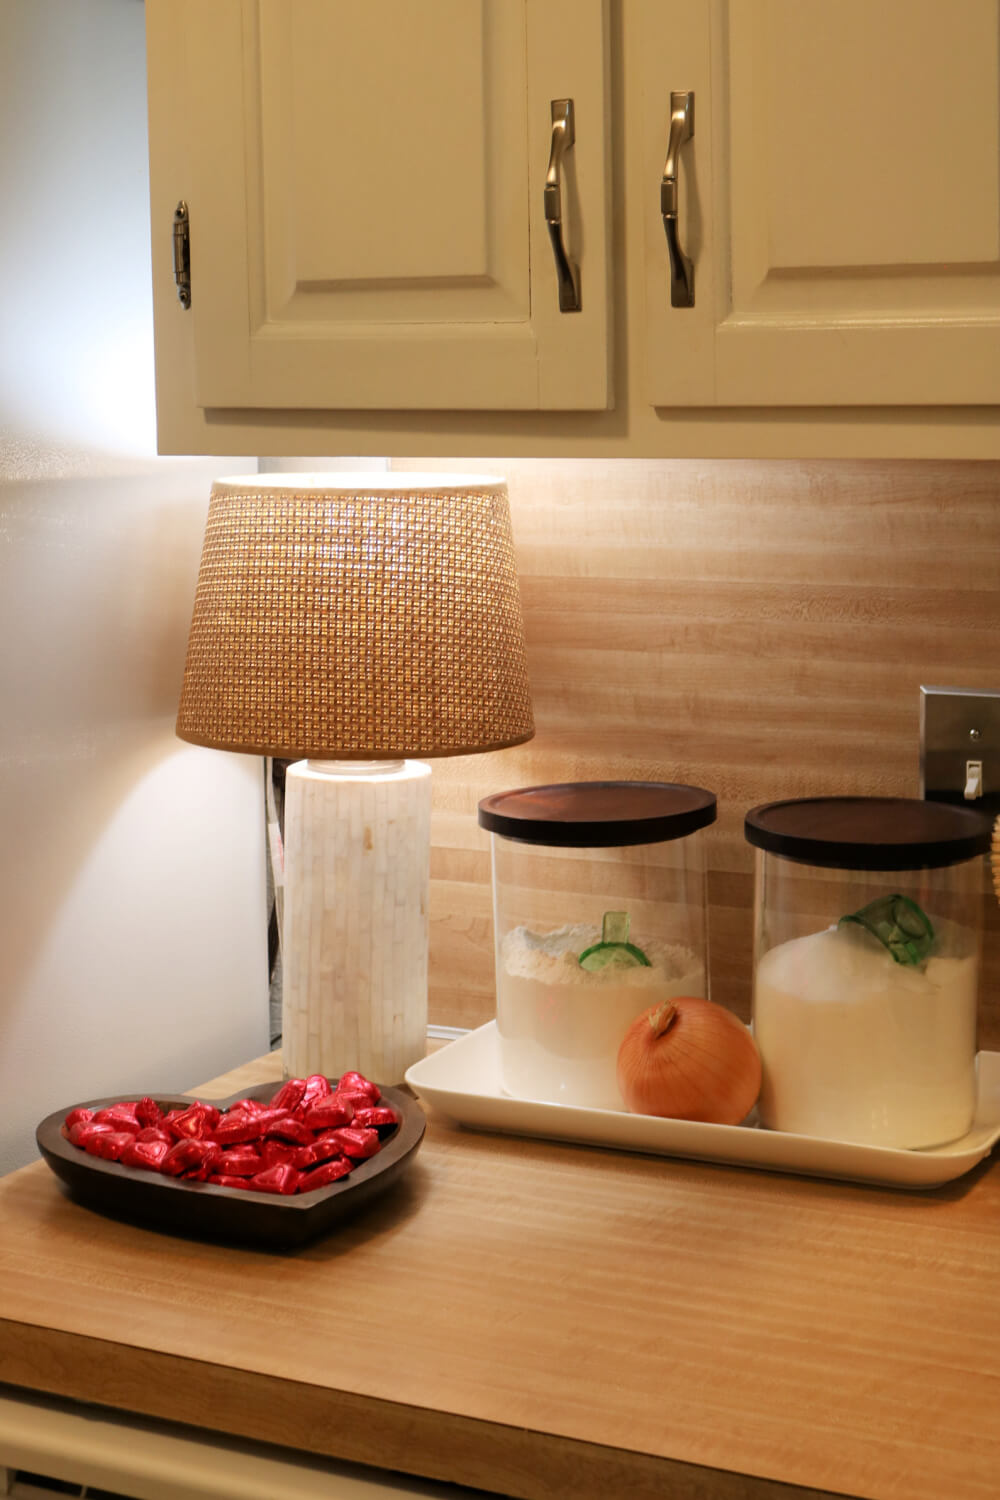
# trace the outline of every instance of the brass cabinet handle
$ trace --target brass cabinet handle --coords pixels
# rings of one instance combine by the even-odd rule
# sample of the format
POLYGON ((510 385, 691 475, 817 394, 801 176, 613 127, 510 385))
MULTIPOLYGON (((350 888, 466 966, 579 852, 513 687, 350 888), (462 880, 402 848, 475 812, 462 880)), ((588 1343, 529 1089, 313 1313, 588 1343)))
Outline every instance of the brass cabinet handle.
POLYGON ((551 100, 552 131, 550 155, 544 189, 544 212, 555 259, 560 313, 581 310, 579 269, 568 257, 563 241, 561 201, 561 168, 565 152, 574 145, 575 137, 574 104, 572 99, 551 100))
POLYGON ((660 191, 660 206, 667 240, 670 268, 671 307, 694 307, 694 270, 692 262, 683 252, 680 245, 678 225, 678 170, 680 149, 694 135, 694 92, 671 92, 671 115, 668 145, 660 191))

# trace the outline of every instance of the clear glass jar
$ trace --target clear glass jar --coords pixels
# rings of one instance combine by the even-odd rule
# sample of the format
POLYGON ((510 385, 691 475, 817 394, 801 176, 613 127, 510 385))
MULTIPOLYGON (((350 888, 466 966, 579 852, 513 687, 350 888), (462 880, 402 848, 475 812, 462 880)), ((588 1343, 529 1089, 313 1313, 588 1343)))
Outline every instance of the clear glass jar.
POLYGON ((883 1147, 922 1148, 957 1140, 969 1130, 976 1109, 976 1045, 984 861, 991 839, 991 820, 973 809, 918 799, 847 797, 773 802, 748 812, 744 832, 756 851, 753 977, 753 1032, 762 1060, 763 1080, 758 1109, 761 1125, 777 1130, 883 1147))
POLYGON ((708 995, 706 871, 701 831, 716 818, 716 796, 700 788, 675 784, 625 781, 576 783, 525 788, 486 797, 479 805, 479 824, 491 832, 498 1030, 502 1086, 510 1096, 592 1108, 624 1109, 616 1080, 617 1051, 630 1022, 650 1005, 679 994, 708 995))

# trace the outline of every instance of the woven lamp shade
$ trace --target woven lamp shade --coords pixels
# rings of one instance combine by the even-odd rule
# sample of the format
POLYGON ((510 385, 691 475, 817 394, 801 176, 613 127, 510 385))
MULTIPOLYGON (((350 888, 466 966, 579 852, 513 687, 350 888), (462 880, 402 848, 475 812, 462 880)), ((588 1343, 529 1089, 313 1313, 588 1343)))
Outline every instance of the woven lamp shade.
POLYGON ((498 749, 523 742, 534 734, 506 486, 503 480, 479 477, 348 473, 344 474, 259 476, 217 481, 212 489, 177 723, 177 735, 198 745, 284 758, 377 759, 444 756, 498 749))

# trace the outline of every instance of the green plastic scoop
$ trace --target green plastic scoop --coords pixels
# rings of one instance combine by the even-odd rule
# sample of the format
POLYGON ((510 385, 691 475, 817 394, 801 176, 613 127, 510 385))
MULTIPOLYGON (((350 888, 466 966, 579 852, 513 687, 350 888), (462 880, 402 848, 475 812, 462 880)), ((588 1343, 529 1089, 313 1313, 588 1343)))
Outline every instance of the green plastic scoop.
POLYGON ((579 966, 589 971, 598 971, 610 966, 626 967, 639 966, 651 966, 649 960, 641 948, 628 941, 630 920, 627 912, 606 912, 603 917, 601 941, 585 949, 579 956, 579 966))
POLYGON ((841 917, 838 925, 849 923, 858 924, 881 942, 897 963, 911 966, 919 964, 932 952, 935 936, 931 922, 916 902, 900 893, 876 899, 857 912, 841 917))

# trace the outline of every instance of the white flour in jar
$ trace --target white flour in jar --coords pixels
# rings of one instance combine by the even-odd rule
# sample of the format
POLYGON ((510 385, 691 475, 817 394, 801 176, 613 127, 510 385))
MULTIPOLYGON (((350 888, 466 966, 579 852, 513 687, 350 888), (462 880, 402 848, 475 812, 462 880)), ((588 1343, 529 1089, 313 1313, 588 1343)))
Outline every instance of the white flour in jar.
POLYGON ((704 966, 687 946, 635 935, 634 939, 650 961, 649 967, 611 965, 593 972, 579 967, 579 954, 602 938, 598 928, 581 923, 538 934, 521 925, 507 933, 499 950, 497 980, 497 1019, 503 1088, 512 1096, 596 1108, 621 1110, 625 1107, 615 1080, 618 1049, 630 1022, 647 1007, 678 995, 705 995, 704 966))
POLYGON ((753 1032, 762 1059, 763 1079, 758 1108, 761 1123, 777 1130, 889 1147, 918 1148, 943 1144, 965 1135, 972 1123, 976 1100, 975 1066, 978 965, 977 956, 932 956, 919 966, 901 965, 872 937, 845 927, 833 927, 774 947, 762 956, 755 975, 753 1032))

